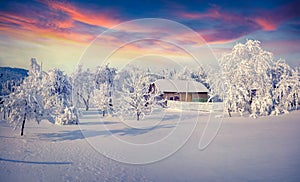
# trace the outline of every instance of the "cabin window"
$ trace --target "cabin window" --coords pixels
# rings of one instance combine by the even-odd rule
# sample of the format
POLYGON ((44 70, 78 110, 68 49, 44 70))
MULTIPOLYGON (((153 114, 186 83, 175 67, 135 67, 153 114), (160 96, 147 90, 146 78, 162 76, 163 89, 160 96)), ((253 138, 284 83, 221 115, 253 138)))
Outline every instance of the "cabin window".
POLYGON ((174 96, 174 100, 177 101, 181 100, 180 99, 180 97, 178 96, 174 96))

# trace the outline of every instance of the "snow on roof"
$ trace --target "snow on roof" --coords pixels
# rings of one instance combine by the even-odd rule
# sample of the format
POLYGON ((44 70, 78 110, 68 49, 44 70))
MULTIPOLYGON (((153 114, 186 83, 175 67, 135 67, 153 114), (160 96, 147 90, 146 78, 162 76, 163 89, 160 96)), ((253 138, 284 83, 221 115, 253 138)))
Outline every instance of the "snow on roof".
POLYGON ((179 80, 160 79, 154 82, 156 86, 160 91, 165 92, 191 92, 208 92, 208 89, 201 83, 195 81, 179 80))

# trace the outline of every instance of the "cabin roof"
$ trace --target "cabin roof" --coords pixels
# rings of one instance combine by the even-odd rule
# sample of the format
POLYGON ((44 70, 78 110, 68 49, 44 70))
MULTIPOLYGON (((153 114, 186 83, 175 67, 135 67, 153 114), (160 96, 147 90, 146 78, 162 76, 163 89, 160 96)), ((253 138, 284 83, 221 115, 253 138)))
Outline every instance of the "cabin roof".
POLYGON ((166 92, 179 92, 177 93, 184 92, 192 93, 199 92, 208 92, 208 89, 201 83, 195 81, 179 80, 160 79, 154 82, 155 86, 157 87, 159 91, 166 92))

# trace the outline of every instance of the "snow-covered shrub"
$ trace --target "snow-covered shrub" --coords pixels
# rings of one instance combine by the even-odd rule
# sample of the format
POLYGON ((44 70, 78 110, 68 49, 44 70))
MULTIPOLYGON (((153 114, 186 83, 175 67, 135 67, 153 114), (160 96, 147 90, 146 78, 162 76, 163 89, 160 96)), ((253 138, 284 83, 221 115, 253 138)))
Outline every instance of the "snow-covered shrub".
POLYGON ((78 116, 77 109, 73 106, 71 107, 65 107, 65 108, 62 113, 56 116, 55 120, 55 124, 63 125, 70 124, 78 124, 78 116))

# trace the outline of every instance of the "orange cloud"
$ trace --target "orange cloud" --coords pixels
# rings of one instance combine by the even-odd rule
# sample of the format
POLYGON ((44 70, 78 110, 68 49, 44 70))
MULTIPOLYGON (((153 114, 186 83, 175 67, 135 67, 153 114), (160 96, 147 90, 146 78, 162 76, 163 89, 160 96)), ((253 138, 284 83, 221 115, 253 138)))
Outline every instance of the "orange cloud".
POLYGON ((0 23, 1 25, 0 30, 5 34, 22 39, 31 40, 37 40, 43 37, 47 37, 60 39, 64 39, 68 41, 74 41, 80 43, 87 43, 94 39, 99 32, 95 32, 91 25, 104 27, 108 28, 121 22, 105 12, 97 13, 70 5, 72 4, 53 1, 44 1, 42 0, 38 2, 47 5, 40 11, 43 13, 38 13, 35 9, 22 4, 18 5, 23 11, 16 11, 12 12, 0 11, 0 23), (85 23, 83 24, 78 24, 78 22, 85 23))
POLYGON ((49 37, 63 39, 72 40, 78 42, 84 43, 92 40, 95 36, 83 33, 78 33, 66 30, 66 28, 72 27, 73 25, 72 21, 68 20, 64 21, 55 20, 51 20, 51 24, 45 23, 43 26, 37 19, 25 17, 8 13, 2 13, 0 17, 0 21, 3 25, 0 30, 9 35, 23 39, 27 38, 30 39, 36 39, 40 38, 37 35, 45 37, 49 37))

